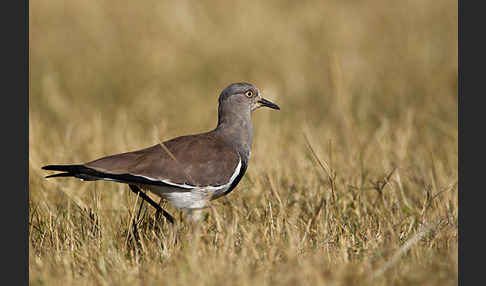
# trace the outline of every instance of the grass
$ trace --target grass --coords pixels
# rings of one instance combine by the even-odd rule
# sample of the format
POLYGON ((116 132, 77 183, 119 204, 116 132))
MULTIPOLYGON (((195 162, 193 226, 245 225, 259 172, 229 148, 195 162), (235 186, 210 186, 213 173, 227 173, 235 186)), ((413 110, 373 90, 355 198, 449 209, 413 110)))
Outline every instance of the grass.
POLYGON ((411 1, 392 4, 387 1, 240 2, 210 1, 203 3, 156 1, 36 1, 30 1, 29 210, 29 279, 31 285, 225 285, 456 285, 458 281, 458 140, 457 1, 411 1), (165 204, 166 208, 180 223, 172 228, 162 219, 155 221, 153 209, 144 205, 140 217, 136 217, 140 202, 125 185, 106 182, 85 182, 65 178, 46 180, 40 167, 47 164, 86 162, 105 155, 139 149, 181 135, 209 130, 217 124, 217 96, 226 85, 238 81, 252 82, 282 108, 279 112, 261 109, 253 113, 254 139, 249 170, 233 193, 213 202, 198 226, 189 224, 182 213, 165 204))

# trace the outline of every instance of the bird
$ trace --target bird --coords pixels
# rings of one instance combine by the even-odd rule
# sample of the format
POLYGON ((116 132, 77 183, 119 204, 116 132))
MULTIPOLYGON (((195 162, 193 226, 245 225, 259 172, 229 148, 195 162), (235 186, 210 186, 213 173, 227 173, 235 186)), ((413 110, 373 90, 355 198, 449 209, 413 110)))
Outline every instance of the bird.
POLYGON ((214 129, 204 133, 180 136, 143 149, 107 156, 81 164, 46 165, 41 169, 62 172, 49 175, 44 178, 72 177, 87 181, 105 180, 129 185, 130 190, 149 203, 171 223, 174 223, 174 218, 144 192, 149 192, 167 201, 177 209, 189 212, 189 215, 208 207, 209 202, 232 192, 245 174, 250 159, 253 136, 253 127, 250 114, 261 106, 276 110, 281 110, 279 106, 263 97, 255 85, 245 82, 235 82, 223 89, 218 98, 218 118, 217 125, 214 129))

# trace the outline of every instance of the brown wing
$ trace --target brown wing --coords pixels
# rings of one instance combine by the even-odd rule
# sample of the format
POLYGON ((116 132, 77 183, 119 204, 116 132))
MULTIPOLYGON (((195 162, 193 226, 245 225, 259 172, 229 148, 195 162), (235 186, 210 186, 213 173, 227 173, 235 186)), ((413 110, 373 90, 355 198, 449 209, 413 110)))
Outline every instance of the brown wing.
POLYGON ((84 164, 84 166, 108 174, 126 174, 143 177, 155 181, 163 181, 181 185, 185 184, 195 186, 219 186, 228 183, 236 168, 240 159, 238 153, 218 138, 205 133, 206 134, 191 135, 179 137, 145 149, 104 157, 84 164), (162 144, 167 148, 163 148, 162 144))

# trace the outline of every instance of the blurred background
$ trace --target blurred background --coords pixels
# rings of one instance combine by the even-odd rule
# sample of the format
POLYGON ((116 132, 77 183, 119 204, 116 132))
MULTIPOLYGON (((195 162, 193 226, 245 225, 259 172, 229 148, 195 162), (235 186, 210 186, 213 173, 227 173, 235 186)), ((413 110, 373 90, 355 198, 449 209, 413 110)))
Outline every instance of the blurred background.
POLYGON ((418 162, 410 156, 415 155, 420 159, 433 153, 442 163, 457 167, 458 99, 458 24, 457 1, 424 1, 418 0, 391 3, 385 0, 365 1, 309 1, 305 2, 281 1, 207 1, 203 3, 184 1, 75 1, 54 0, 30 2, 30 167, 34 175, 43 163, 84 162, 106 155, 142 148, 176 136, 205 131, 215 127, 217 120, 217 101, 220 91, 233 82, 246 81, 255 84, 265 96, 279 105, 282 111, 257 110, 254 114, 255 137, 253 154, 256 159, 270 151, 277 152, 269 162, 269 169, 280 155, 298 161, 305 152, 303 133, 313 136, 326 151, 332 140, 337 159, 346 169, 360 160, 368 160, 370 169, 384 165, 413 165, 418 162), (384 157, 372 156, 381 150, 384 157))
MULTIPOLYGON (((415 202, 418 209, 425 195, 424 186, 431 186, 433 193, 438 193, 457 181, 458 141, 458 1, 392 1, 382 0, 360 1, 165 1, 155 0, 133 1, 30 0, 30 93, 29 97, 30 189, 31 206, 41 202, 61 204, 67 200, 60 193, 87 200, 94 185, 71 180, 45 182, 40 167, 47 164, 86 162, 107 155, 140 149, 177 136, 208 131, 216 126, 218 94, 230 83, 244 81, 254 83, 266 97, 280 106, 279 112, 261 108, 253 114, 254 136, 251 163, 239 191, 232 193, 231 199, 236 205, 238 196, 259 197, 264 187, 262 173, 273 175, 280 192, 286 195, 292 190, 295 196, 315 201, 321 192, 328 193, 325 177, 312 160, 303 135, 308 137, 316 152, 338 174, 339 192, 346 194, 347 186, 368 186, 371 178, 378 180, 398 166, 395 180, 406 199, 397 195, 397 201, 415 202)), ((105 208, 123 208, 126 204, 122 198, 128 193, 123 185, 96 182, 97 186, 114 190, 99 193, 105 208)), ((446 209, 457 215, 457 190, 446 197, 434 216, 440 217, 446 209)))
MULTIPOLYGON (((440 136, 452 136, 442 132, 450 126, 457 128, 457 1, 411 1, 391 3, 387 1, 281 1, 249 2, 207 1, 200 3, 185 1, 52 1, 31 1, 30 14, 30 119, 60 128, 70 122, 87 129, 95 116, 100 116, 104 131, 124 116, 148 128, 153 125, 167 133, 163 137, 208 129, 216 124, 217 97, 222 89, 232 82, 245 81, 253 83, 282 107, 282 112, 267 117, 274 127, 284 131, 308 124, 344 143, 352 138, 345 138, 346 128, 378 128, 384 121, 404 120, 410 112, 421 136, 431 132, 440 136)), ((117 129, 103 135, 108 137, 130 131, 117 129)), ((254 117, 266 117, 266 111, 254 117)), ((53 128, 52 133, 65 133, 53 128)))

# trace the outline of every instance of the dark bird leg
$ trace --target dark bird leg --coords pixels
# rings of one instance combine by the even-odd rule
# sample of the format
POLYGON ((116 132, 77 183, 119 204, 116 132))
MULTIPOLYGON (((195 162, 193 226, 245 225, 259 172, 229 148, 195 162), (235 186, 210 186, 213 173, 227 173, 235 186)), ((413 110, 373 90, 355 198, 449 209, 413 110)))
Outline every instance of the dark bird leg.
MULTIPOLYGON (((155 220, 158 220, 160 216, 160 213, 157 209, 155 216, 155 220)), ((163 200, 163 199, 162 197, 159 201, 158 205, 160 206, 163 200)))
POLYGON ((157 211, 158 212, 156 213, 161 212, 168 221, 172 224, 174 223, 174 219, 168 212, 163 209, 155 202, 142 191, 141 190, 138 186, 130 184, 129 185, 130 189, 136 194, 137 194, 143 199, 153 206, 157 211))
POLYGON ((143 200, 142 200, 140 205, 137 217, 137 221, 140 219, 141 211, 143 207, 143 205, 145 201, 143 200))

